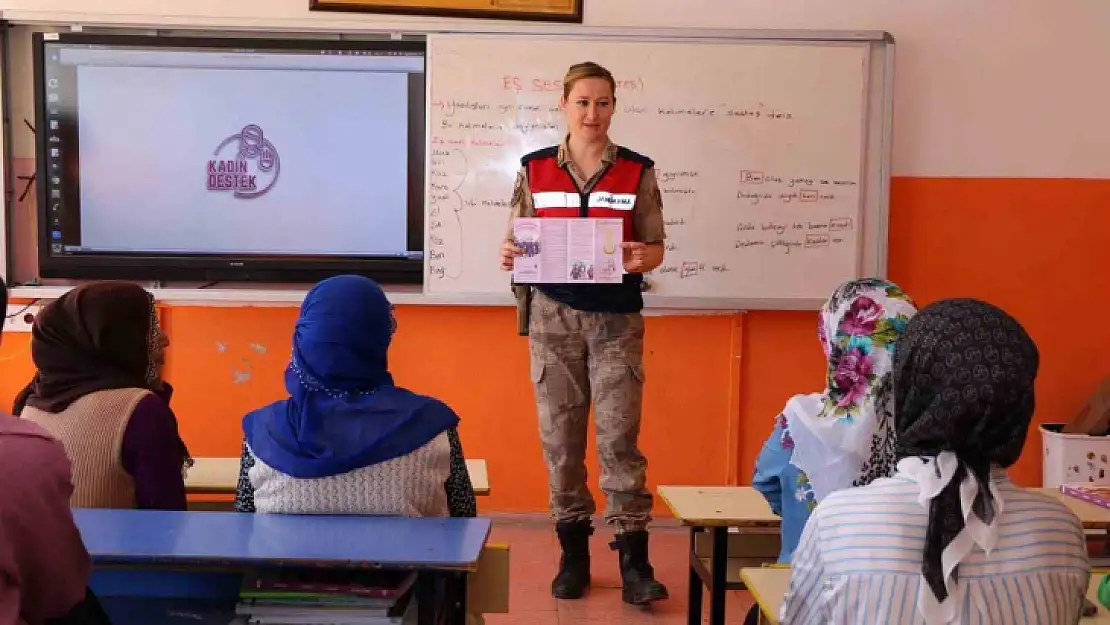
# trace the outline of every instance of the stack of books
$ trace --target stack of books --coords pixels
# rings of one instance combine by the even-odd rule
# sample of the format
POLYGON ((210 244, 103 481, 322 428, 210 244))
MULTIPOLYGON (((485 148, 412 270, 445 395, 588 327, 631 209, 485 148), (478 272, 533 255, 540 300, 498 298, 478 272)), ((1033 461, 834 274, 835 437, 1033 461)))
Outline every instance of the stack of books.
POLYGON ((273 571, 249 577, 245 580, 236 609, 236 615, 250 625, 409 625, 416 622, 416 607, 411 595, 417 572, 324 570, 273 571))

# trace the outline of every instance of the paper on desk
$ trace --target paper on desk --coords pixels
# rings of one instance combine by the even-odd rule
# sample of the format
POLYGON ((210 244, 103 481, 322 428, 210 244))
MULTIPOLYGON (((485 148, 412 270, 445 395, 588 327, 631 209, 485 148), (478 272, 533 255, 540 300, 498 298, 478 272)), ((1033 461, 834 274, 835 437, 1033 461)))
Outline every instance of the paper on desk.
POLYGON ((620 283, 623 279, 623 254, 622 250, 623 222, 619 219, 581 218, 519 218, 514 221, 513 234, 517 244, 525 253, 514 260, 513 279, 519 284, 604 283, 620 283))

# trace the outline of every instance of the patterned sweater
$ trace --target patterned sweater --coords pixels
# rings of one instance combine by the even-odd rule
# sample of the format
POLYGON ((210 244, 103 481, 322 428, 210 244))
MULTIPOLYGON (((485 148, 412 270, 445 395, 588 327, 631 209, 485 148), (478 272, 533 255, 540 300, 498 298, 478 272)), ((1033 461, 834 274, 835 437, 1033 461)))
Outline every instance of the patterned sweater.
POLYGON ((246 443, 242 445, 241 465, 235 508, 240 512, 325 513, 379 514, 394 513, 415 516, 430 516, 443 514, 441 507, 445 499, 447 513, 454 517, 474 517, 477 513, 476 501, 457 430, 453 428, 413 454, 337 476, 315 480, 300 480, 283 475, 254 457, 246 443), (443 483, 443 492, 422 493, 415 497, 397 497, 398 491, 410 488, 414 481, 439 478, 443 483), (256 502, 256 484, 264 488, 256 502), (441 466, 439 458, 449 456, 449 462, 441 466), (285 497, 275 494, 279 491, 296 494, 285 497))

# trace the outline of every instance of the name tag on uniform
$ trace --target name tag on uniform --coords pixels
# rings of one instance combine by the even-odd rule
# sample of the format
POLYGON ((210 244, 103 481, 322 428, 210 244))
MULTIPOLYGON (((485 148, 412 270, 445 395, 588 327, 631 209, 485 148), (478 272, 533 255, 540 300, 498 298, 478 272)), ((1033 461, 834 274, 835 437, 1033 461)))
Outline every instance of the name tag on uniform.
POLYGON ((596 208, 606 208, 614 210, 633 210, 636 200, 636 194, 624 194, 604 192, 595 192, 590 194, 589 201, 589 206, 596 208))

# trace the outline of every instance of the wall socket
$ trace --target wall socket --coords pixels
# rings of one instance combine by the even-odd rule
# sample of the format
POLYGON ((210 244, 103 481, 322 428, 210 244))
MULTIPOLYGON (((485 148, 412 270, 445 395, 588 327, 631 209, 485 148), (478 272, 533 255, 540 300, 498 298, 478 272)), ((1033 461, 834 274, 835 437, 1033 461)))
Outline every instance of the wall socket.
POLYGON ((44 306, 39 305, 9 304, 5 316, 3 326, 3 332, 27 333, 31 332, 34 319, 39 313, 44 306))

